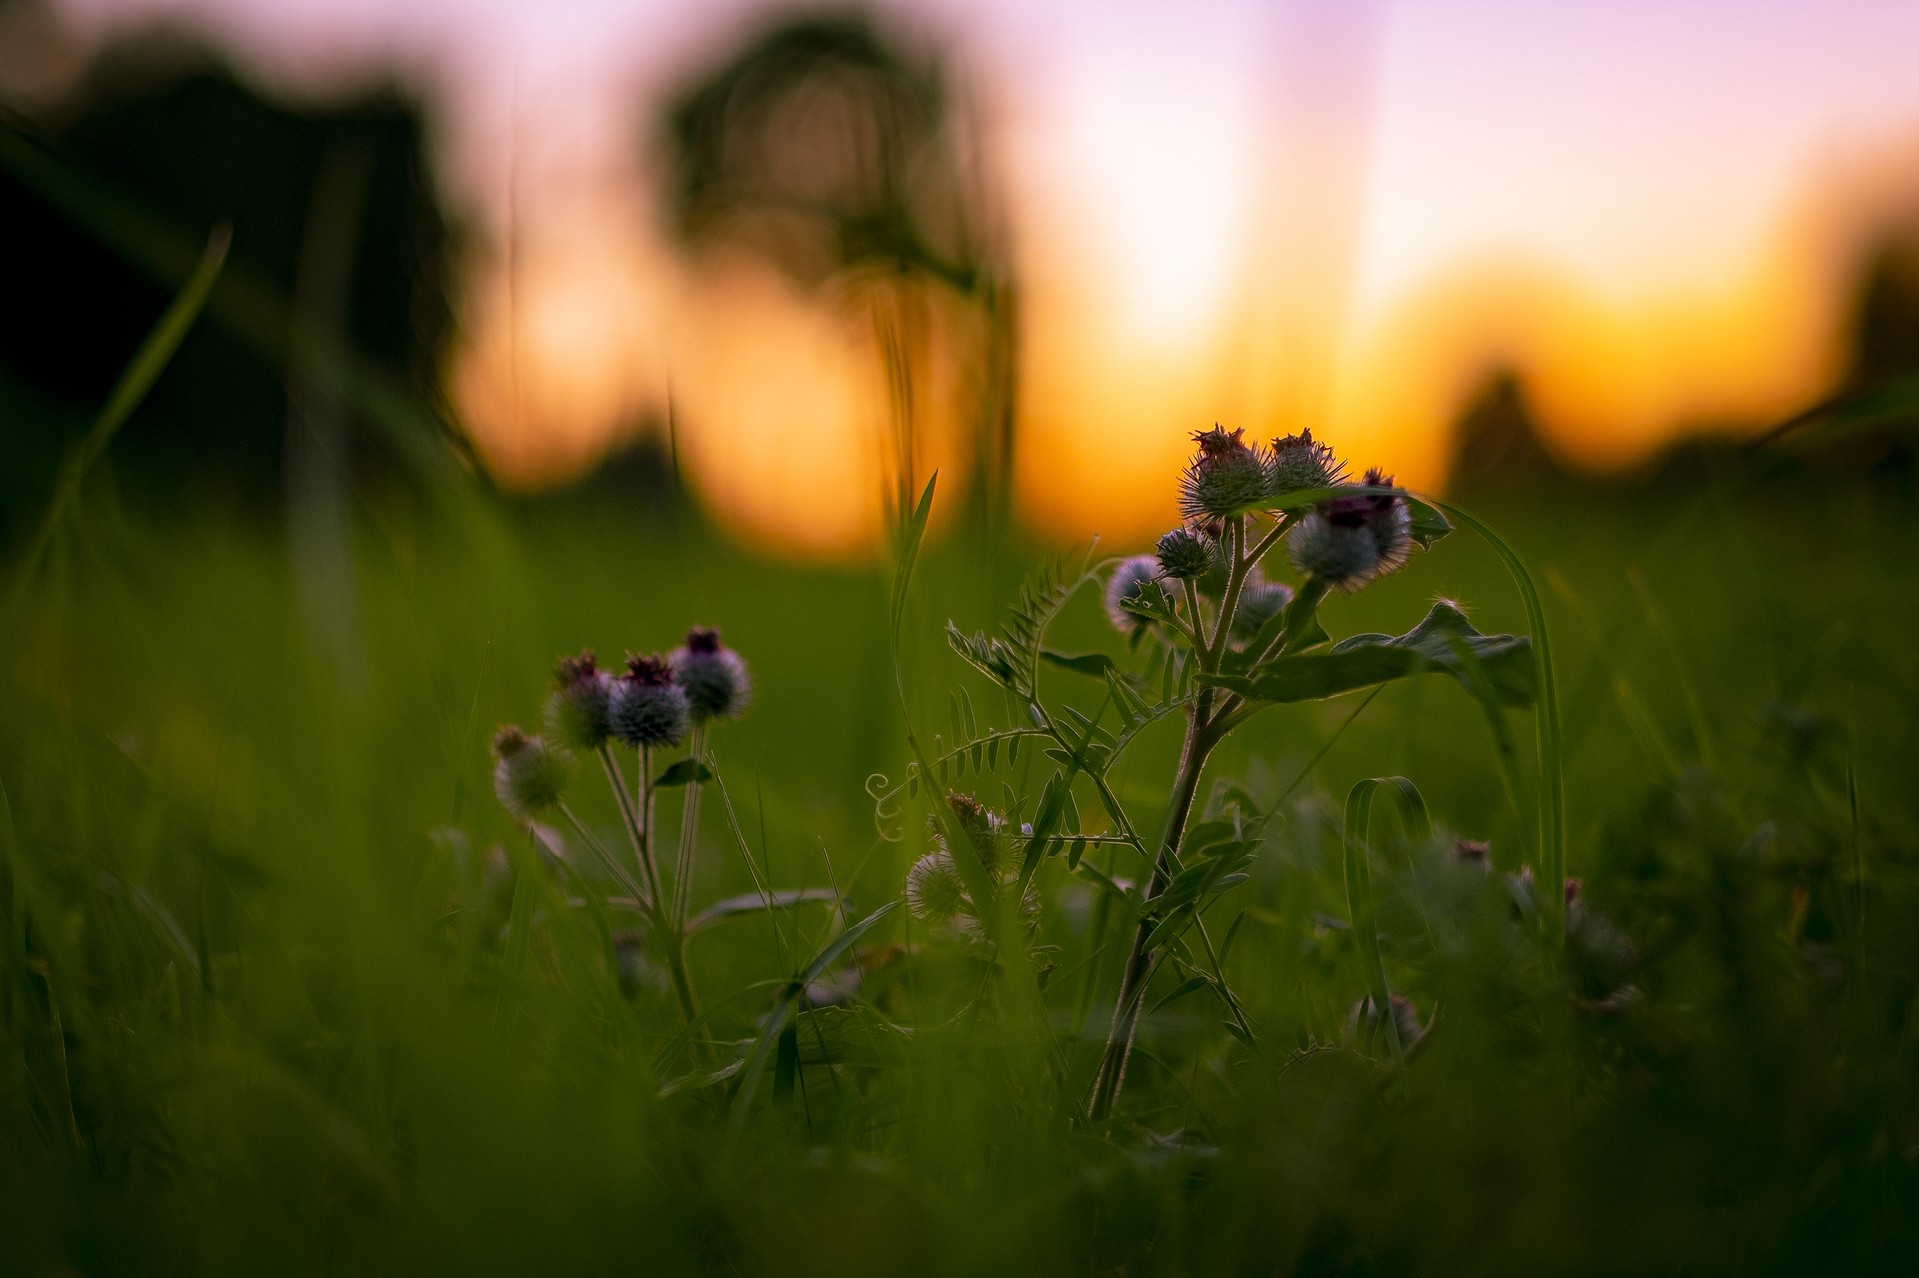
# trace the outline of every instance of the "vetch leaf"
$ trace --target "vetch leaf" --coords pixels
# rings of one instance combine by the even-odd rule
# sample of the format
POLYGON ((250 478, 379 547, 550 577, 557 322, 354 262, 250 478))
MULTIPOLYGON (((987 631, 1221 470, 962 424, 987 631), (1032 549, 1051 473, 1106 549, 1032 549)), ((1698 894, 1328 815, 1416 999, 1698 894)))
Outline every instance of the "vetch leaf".
POLYGON ((654 788, 672 788, 713 780, 713 774, 704 764, 693 758, 686 758, 675 762, 654 781, 654 788))
POLYGON ((1105 677, 1115 666, 1113 659, 1104 653, 1066 654, 1049 649, 1040 649, 1041 658, 1053 665, 1066 670, 1096 678, 1105 677))

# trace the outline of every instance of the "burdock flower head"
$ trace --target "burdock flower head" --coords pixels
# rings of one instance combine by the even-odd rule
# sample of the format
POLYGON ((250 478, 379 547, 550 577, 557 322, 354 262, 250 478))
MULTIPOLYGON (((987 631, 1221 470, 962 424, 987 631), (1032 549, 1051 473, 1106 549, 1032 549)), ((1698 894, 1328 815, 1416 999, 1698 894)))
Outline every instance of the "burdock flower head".
POLYGON ((590 649, 575 657, 561 658, 555 672, 555 689, 546 703, 545 716, 548 731, 560 744, 575 750, 595 750, 611 735, 609 715, 613 681, 610 675, 597 667, 595 655, 590 649))
POLYGON ((925 923, 936 925, 951 921, 969 904, 962 879, 949 854, 943 849, 923 855, 908 870, 905 886, 905 897, 908 908, 915 917, 925 923))
POLYGON ((1182 515, 1188 518, 1231 516, 1253 507, 1272 494, 1270 467, 1262 449, 1244 443, 1241 430, 1227 431, 1216 425, 1212 430, 1193 433, 1198 448, 1181 479, 1180 506, 1182 515))
POLYGON ((1164 601, 1166 592, 1160 581, 1160 564, 1154 556, 1140 555, 1122 560, 1114 569, 1108 580, 1104 594, 1104 605, 1111 624, 1124 635, 1134 639, 1152 625, 1151 619, 1127 609, 1126 604, 1164 601))
POLYGON ((636 747, 674 746, 685 734, 690 720, 691 710, 686 692, 674 683, 672 671, 667 662, 656 656, 628 656, 628 673, 614 682, 609 717, 612 733, 626 745, 636 747))
POLYGON ((695 723, 719 717, 738 717, 746 708, 751 698, 752 686, 746 665, 737 653, 723 644, 716 629, 696 627, 688 631, 683 645, 671 653, 669 658, 675 682, 684 690, 695 723))
POLYGON ((572 759, 568 752, 536 736, 528 737, 518 726, 501 727, 494 737, 493 748, 496 758, 493 781, 496 794, 503 806, 518 820, 529 821, 538 814, 557 805, 571 777, 572 759))
POLYGON ((1238 605, 1233 617, 1232 632, 1235 639, 1244 640, 1256 635, 1267 623, 1284 611, 1294 598, 1294 591, 1287 585, 1267 580, 1255 567, 1249 574, 1241 589, 1238 605))
MULTIPOLYGON (((1317 505, 1290 533, 1289 550, 1293 564, 1301 573, 1338 589, 1355 590, 1375 578, 1403 566, 1412 546, 1411 515, 1403 494, 1396 491, 1383 493, 1363 493, 1333 497, 1317 505)), ((1393 489, 1393 479, 1374 469, 1366 472, 1361 487, 1393 489)))
POLYGON ((1310 429, 1273 440, 1270 462, 1273 492, 1280 494, 1333 486, 1341 482, 1345 473, 1345 465, 1336 459, 1330 446, 1314 440, 1310 429))
POLYGON ((1158 541, 1156 551, 1158 565, 1164 577, 1175 580, 1185 580, 1197 578, 1207 571, 1215 558, 1213 548, 1206 540, 1185 528, 1178 528, 1164 534, 1158 541))

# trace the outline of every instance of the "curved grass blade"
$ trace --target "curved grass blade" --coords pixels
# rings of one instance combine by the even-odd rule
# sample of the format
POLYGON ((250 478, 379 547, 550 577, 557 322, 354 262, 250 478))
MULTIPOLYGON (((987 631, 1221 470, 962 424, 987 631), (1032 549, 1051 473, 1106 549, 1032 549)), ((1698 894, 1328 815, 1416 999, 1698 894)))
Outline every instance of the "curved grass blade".
POLYGON ((819 951, 797 978, 787 983, 773 1009, 769 1013, 740 1070, 740 1082, 733 1099, 733 1126, 736 1133, 742 1128, 768 1059, 789 1027, 799 1000, 809 983, 816 979, 863 936, 895 909, 899 901, 888 902, 864 918, 848 927, 819 951))
POLYGON ((1396 799, 1409 835, 1421 843, 1431 837, 1430 814, 1416 786, 1404 776, 1368 778, 1357 783, 1349 793, 1345 809, 1343 847, 1344 875, 1350 915, 1370 995, 1396 1062, 1404 1063, 1404 1046, 1400 1041, 1378 941, 1367 851, 1375 796, 1383 788, 1396 799))
POLYGON ((1434 500, 1433 504, 1459 520, 1485 540, 1502 560, 1519 589, 1528 615, 1537 683, 1537 737, 1541 798, 1539 812, 1542 873, 1547 888, 1540 896, 1555 927, 1564 931, 1563 895, 1557 887, 1564 881, 1566 865, 1565 771, 1563 735, 1550 640, 1539 592, 1523 560, 1503 538, 1483 521, 1457 505, 1434 500))
POLYGON ((195 270, 153 327, 122 373, 103 408, 85 434, 68 450, 50 502, 21 565, 12 603, 15 611, 89 470, 160 377, 199 316, 224 265, 231 240, 230 228, 224 223, 213 229, 195 270))

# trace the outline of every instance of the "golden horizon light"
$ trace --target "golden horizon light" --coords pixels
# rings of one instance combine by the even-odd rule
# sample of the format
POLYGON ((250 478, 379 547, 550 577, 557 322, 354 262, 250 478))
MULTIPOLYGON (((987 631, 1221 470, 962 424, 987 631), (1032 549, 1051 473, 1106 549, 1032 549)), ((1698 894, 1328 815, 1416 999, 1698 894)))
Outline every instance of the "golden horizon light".
MULTIPOLYGON (((1846 321, 1866 251, 1919 220, 1919 5, 1481 0, 1314 0, 1090 11, 1066 4, 901 2, 881 7, 904 33, 939 49, 981 127, 984 166, 1003 201, 1021 325, 1016 501, 1026 521, 1049 537, 1133 546, 1174 518, 1168 475, 1196 430, 1218 421, 1262 438, 1310 425, 1359 465, 1380 464, 1414 487, 1444 483, 1456 418, 1493 371, 1516 372, 1548 448, 1571 465, 1628 469, 1690 430, 1754 431, 1829 394, 1846 367, 1846 321)), ((162 17, 204 33, 254 72, 299 94, 389 71, 416 83, 431 106, 445 197, 478 230, 447 387, 483 461, 506 487, 533 489, 572 481, 645 430, 666 431, 701 501, 724 527, 758 547, 802 558, 855 558, 877 546, 896 488, 899 451, 870 298, 843 282, 810 291, 740 254, 688 258, 663 230, 645 115, 778 10, 741 0, 705 10, 661 3, 388 0, 53 0, 77 37, 93 42, 162 17)), ((913 470, 973 480, 965 419, 979 404, 981 371, 964 357, 967 312, 925 295, 913 470)))

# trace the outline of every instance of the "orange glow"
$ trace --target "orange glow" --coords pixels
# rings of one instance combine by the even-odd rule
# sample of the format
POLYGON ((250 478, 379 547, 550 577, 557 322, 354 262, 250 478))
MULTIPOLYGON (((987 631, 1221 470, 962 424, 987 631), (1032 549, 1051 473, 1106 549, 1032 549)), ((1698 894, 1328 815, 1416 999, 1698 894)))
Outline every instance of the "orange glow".
MULTIPOLYGON (((1188 433, 1218 420, 1262 437, 1311 425, 1358 465, 1379 463, 1418 487, 1443 483, 1453 421, 1490 369, 1516 369, 1549 448, 1590 468, 1631 467, 1686 429, 1754 430, 1824 395, 1844 369, 1843 327, 1862 249, 1919 208, 1919 5, 1753 5, 1734 0, 1620 6, 1603 0, 1287 0, 1279 5, 1084 6, 1029 0, 874 0, 900 30, 939 31, 958 98, 979 106, 984 167, 998 174, 1021 323, 1017 504, 1045 535, 1129 547, 1167 527, 1188 433)), ((372 74, 399 73, 431 101, 443 184, 457 214, 483 230, 447 384, 481 457, 508 487, 563 484, 671 417, 684 475, 723 527, 774 553, 847 558, 876 545, 901 481, 896 396, 883 373, 874 310, 911 345, 912 477, 941 466, 949 513, 967 476, 983 392, 981 317, 932 285, 898 298, 869 279, 803 292, 766 265, 688 260, 658 226, 658 173, 647 130, 690 68, 715 65, 772 15, 764 0, 721 6, 447 0, 50 0, 81 44, 167 16, 202 29, 251 74, 308 95, 372 74)), ((0 95, 46 95, 45 58, 0 60, 0 95)))
POLYGON ((501 261, 469 291, 470 338, 457 354, 449 375, 452 395, 478 452, 491 471, 510 488, 538 488, 572 480, 590 468, 612 445, 632 435, 658 400, 663 377, 658 298, 644 286, 660 272, 615 226, 603 225, 523 246, 511 263, 501 261))

